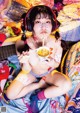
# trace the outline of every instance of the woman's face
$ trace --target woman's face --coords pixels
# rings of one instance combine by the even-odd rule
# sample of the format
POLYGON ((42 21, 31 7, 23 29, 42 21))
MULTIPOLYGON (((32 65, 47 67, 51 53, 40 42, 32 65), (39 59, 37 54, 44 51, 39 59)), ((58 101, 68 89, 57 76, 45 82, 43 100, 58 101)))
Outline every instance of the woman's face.
POLYGON ((34 30, 34 36, 40 40, 42 40, 44 37, 44 39, 48 38, 51 33, 52 29, 52 24, 51 20, 48 15, 44 16, 43 14, 39 14, 41 15, 37 15, 35 20, 34 23, 33 32, 34 30))

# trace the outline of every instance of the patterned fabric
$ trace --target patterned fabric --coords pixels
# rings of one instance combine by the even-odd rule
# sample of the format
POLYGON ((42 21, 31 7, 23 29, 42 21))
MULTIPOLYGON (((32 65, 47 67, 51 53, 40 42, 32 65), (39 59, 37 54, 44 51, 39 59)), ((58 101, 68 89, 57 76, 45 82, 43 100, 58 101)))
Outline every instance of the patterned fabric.
POLYGON ((35 91, 35 92, 30 93, 22 98, 21 98, 14 100, 10 100, 10 102, 8 104, 3 101, 5 100, 1 99, 0 104, 0 106, 6 106, 7 112, 5 113, 12 113, 10 112, 15 113, 62 113, 63 111, 63 107, 64 109, 63 105, 65 105, 65 101, 64 96, 61 96, 57 98, 53 99, 52 98, 50 99, 39 100, 36 96, 39 91, 35 91), (34 103, 33 100, 33 99, 35 99, 34 103), (32 106, 31 105, 33 105, 33 109, 32 106), (34 96, 35 93, 35 98, 34 96))
MULTIPOLYGON (((9 103, 6 103, 1 97, 0 100, 0 107, 5 106, 6 106, 7 111, 5 112, 8 113, 33 113, 32 110, 32 109, 31 105, 35 104, 35 102, 33 103, 32 97, 33 99, 34 97, 34 93, 35 95, 35 99, 37 94, 40 90, 41 92, 41 89, 38 90, 34 91, 21 98, 13 100, 10 100, 9 103)), ((62 111, 64 107, 66 102, 65 103, 65 99, 64 96, 59 96, 61 97, 48 99, 41 100, 37 99, 36 104, 37 108, 34 108, 34 113, 60 113, 60 111, 62 111)), ((9 62, 10 62, 16 65, 17 68, 19 68, 18 61, 16 56, 11 56, 9 57, 8 58, 9 62)), ((6 84, 5 89, 6 91, 6 89, 9 85, 9 81, 10 81, 14 78, 10 75, 6 84)))
POLYGON ((66 76, 67 74, 70 78, 72 82, 72 87, 68 93, 70 97, 71 97, 71 96, 74 92, 76 86, 80 81, 80 42, 77 42, 77 43, 73 45, 69 51, 68 55, 66 59, 65 70, 66 76))
MULTIPOLYGON (((33 92, 30 93, 22 98, 17 99, 13 100, 9 100, 11 101, 7 104, 1 97, 0 100, 0 107, 5 106, 6 106, 7 111, 6 113, 66 113, 68 112, 64 111, 66 103, 65 97, 64 96, 60 96, 56 98, 47 99, 41 100, 37 99, 36 96, 39 91, 41 91, 41 89, 37 90, 33 92), (36 103, 36 109, 35 107, 34 112, 32 110, 30 105, 32 104, 32 105, 34 104, 36 103), (31 98, 35 99, 34 98, 34 94, 35 94, 36 102, 32 103, 34 102, 33 101, 31 98)), ((67 55, 66 66, 66 72, 69 76, 69 73, 71 78, 72 76, 72 80, 74 78, 73 77, 70 73, 72 68, 73 65, 73 67, 76 66, 75 71, 78 70, 76 71, 80 72, 79 67, 80 67, 79 63, 80 57, 80 42, 79 42, 75 44, 74 44, 70 50, 68 56, 67 55)), ((16 65, 17 69, 21 68, 20 67, 19 64, 17 57, 18 56, 10 56, 9 58, 8 56, 8 61, 16 65)), ((78 111, 79 111, 79 112, 72 112, 74 113, 78 113, 80 112, 80 109, 80 108, 76 110, 76 107, 72 106, 74 107, 68 107, 70 108, 66 110, 78 111)), ((80 98, 77 99, 79 100, 78 102, 76 97, 71 100, 76 102, 74 102, 77 106, 77 108, 80 104, 78 103, 80 102, 80 98)), ((80 89, 76 96, 80 97, 80 89)), ((78 74, 78 77, 80 77, 80 74, 78 74)), ((74 79, 75 82, 77 80, 75 79, 74 79)), ((80 83, 80 79, 78 79, 79 81, 80 83)), ((72 87, 74 85, 73 83, 72 87)))
POLYGON ((79 83, 76 87, 73 95, 67 104, 65 111, 65 113, 69 113, 67 112, 72 113, 80 113, 80 81, 79 83))
MULTIPOLYGON (((58 20, 61 24, 61 26, 59 28, 60 34, 63 40, 70 41, 76 41, 80 40, 80 32, 79 34, 80 28, 80 0, 79 1, 78 3, 74 3, 69 5, 65 5, 61 11, 59 13, 57 18, 58 20)), ((75 0, 71 0, 69 1, 73 1, 75 0)), ((69 0, 65 0, 67 1, 69 0)))
POLYGON ((18 0, 14 0, 17 2, 18 2, 23 5, 27 7, 28 8, 33 7, 31 6, 41 5, 44 4, 42 5, 46 5, 52 8, 54 5, 54 0, 20 0, 22 1, 18 0))
MULTIPOLYGON (((80 42, 79 42, 75 44, 71 47, 71 48, 67 57, 66 62, 66 74, 69 75, 69 73, 74 65, 75 65, 75 66, 79 64, 80 56, 80 42)), ((75 69, 76 69, 76 68, 75 67, 75 69)), ((71 75, 70 74, 70 76, 71 76, 71 75)))
POLYGON ((80 2, 80 0, 63 0, 63 4, 70 4, 80 2))

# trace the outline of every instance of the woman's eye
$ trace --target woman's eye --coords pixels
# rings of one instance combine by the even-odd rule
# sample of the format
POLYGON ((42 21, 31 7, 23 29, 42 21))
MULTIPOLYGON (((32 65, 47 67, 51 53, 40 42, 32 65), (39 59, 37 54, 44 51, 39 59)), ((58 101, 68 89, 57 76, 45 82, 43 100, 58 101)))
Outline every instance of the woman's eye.
POLYGON ((36 24, 40 23, 40 21, 35 21, 35 25, 36 24))
POLYGON ((51 23, 51 21, 46 21, 46 23, 51 23))

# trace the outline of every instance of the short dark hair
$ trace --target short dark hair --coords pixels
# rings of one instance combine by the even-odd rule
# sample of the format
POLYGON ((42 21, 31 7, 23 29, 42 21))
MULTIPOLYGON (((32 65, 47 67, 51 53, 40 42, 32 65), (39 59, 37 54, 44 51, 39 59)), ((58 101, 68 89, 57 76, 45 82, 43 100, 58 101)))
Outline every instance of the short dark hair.
POLYGON ((59 27, 60 23, 57 19, 56 20, 57 15, 56 11, 51 9, 50 7, 43 5, 37 5, 39 6, 34 6, 34 7, 30 9, 26 15, 25 20, 27 22, 25 22, 27 30, 32 31, 33 30, 34 22, 35 19, 38 14, 44 14, 46 16, 47 14, 50 18, 52 23, 53 28, 52 26, 52 31, 53 31, 57 28, 59 27))

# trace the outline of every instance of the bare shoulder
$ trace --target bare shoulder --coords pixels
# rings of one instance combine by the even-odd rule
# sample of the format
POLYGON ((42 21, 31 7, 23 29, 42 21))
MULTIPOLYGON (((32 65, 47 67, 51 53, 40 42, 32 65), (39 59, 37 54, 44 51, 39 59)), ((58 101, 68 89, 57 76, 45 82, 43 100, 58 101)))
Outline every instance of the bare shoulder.
POLYGON ((29 41, 33 41, 33 37, 28 37, 27 40, 29 41))
POLYGON ((49 40, 52 41, 54 41, 55 43, 56 39, 53 35, 53 37, 51 36, 50 36, 49 40))
POLYGON ((49 37, 47 41, 47 44, 55 44, 56 38, 50 37, 49 37))

